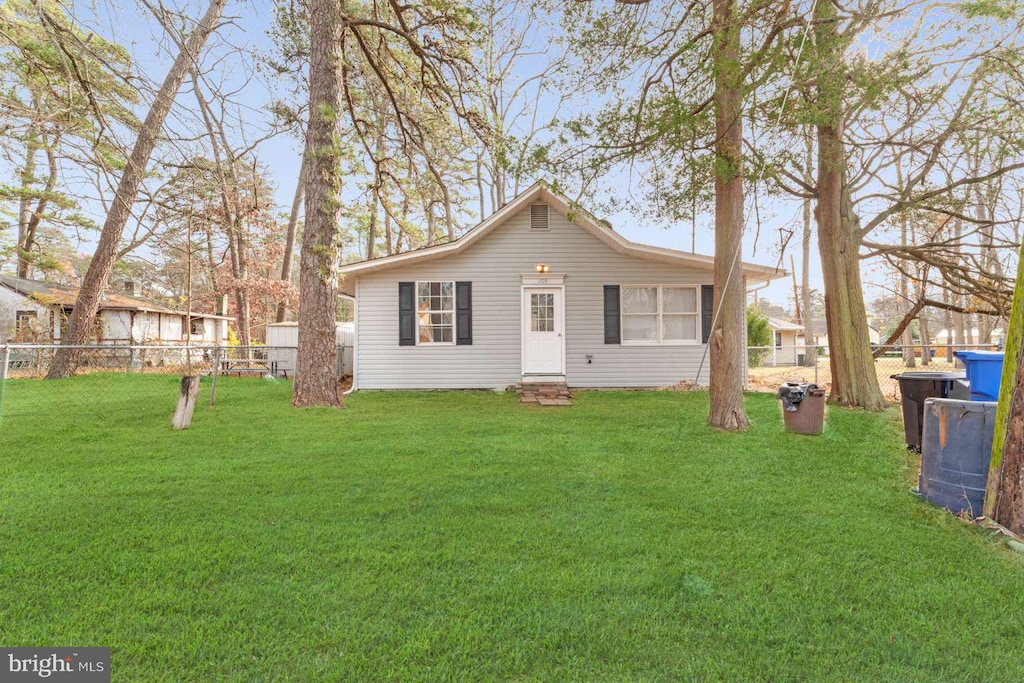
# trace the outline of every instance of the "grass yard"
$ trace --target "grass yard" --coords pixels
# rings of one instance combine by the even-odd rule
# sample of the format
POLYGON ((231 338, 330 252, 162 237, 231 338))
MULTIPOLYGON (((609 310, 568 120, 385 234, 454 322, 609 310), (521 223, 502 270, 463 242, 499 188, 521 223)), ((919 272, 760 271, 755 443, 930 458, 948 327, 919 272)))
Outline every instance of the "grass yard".
POLYGON ((174 434, 168 426, 177 391, 174 377, 93 375, 59 382, 10 381, 0 443, 0 639, 4 646, 111 646, 114 681, 557 680, 1024 680, 1024 557, 910 495, 917 464, 902 448, 897 412, 876 415, 832 409, 827 434, 818 439, 783 434, 776 399, 762 394, 747 397, 754 427, 742 435, 714 434, 704 425, 707 397, 704 393, 580 392, 572 409, 541 409, 518 405, 514 396, 489 393, 361 393, 342 411, 290 409, 288 383, 245 379, 223 381, 214 413, 200 404, 192 430, 174 434), (75 409, 66 397, 89 397, 75 409))

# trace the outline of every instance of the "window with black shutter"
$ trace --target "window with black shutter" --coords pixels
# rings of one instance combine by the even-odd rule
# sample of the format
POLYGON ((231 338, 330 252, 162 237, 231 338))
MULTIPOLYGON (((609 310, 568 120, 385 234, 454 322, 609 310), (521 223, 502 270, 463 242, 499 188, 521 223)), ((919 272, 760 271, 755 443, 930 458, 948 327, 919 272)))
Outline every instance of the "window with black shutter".
POLYGON ((473 341, 472 328, 472 282, 456 282, 456 341, 457 345, 472 345, 473 341))
POLYGON ((702 336, 702 343, 707 343, 710 336, 713 319, 714 289, 713 285, 702 285, 701 290, 702 336))
POLYGON ((621 336, 620 329, 620 289, 618 285, 604 285, 604 344, 619 344, 621 336))

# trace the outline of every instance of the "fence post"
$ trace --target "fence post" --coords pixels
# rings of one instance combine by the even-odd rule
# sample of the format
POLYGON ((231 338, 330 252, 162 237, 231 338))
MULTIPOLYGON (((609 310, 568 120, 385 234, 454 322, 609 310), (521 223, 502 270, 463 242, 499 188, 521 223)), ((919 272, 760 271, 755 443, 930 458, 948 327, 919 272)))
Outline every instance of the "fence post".
POLYGON ((217 381, 221 364, 221 347, 217 346, 214 351, 213 362, 213 367, 210 398, 209 408, 214 409, 217 381))
POLYGON ((130 344, 129 348, 129 352, 128 367, 127 371, 130 373, 134 372, 135 354, 135 346, 130 344))
POLYGON ((813 349, 814 378, 814 383, 818 384, 819 380, 818 375, 819 371, 818 352, 818 346, 814 344, 813 349))

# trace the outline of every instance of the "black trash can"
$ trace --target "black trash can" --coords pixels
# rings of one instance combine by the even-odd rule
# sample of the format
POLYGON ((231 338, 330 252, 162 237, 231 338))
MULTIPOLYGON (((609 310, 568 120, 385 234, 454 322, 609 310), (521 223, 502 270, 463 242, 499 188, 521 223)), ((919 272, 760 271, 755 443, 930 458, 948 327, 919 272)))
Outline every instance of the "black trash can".
POLYGON ((957 381, 965 379, 965 373, 945 372, 907 372, 890 376, 898 381, 902 398, 902 412, 907 449, 920 452, 921 448, 925 400, 929 398, 950 398, 956 391, 957 381))

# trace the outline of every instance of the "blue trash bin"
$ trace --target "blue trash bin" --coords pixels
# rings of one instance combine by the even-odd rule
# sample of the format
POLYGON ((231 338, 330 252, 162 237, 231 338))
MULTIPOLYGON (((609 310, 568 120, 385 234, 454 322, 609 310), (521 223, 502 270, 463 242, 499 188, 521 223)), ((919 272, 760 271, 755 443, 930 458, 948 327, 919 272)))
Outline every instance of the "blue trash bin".
POLYGON ((968 381, 970 385, 970 399, 976 401, 998 401, 999 390, 1003 366, 1004 356, 1003 352, 965 350, 955 352, 955 356, 964 364, 968 381))

